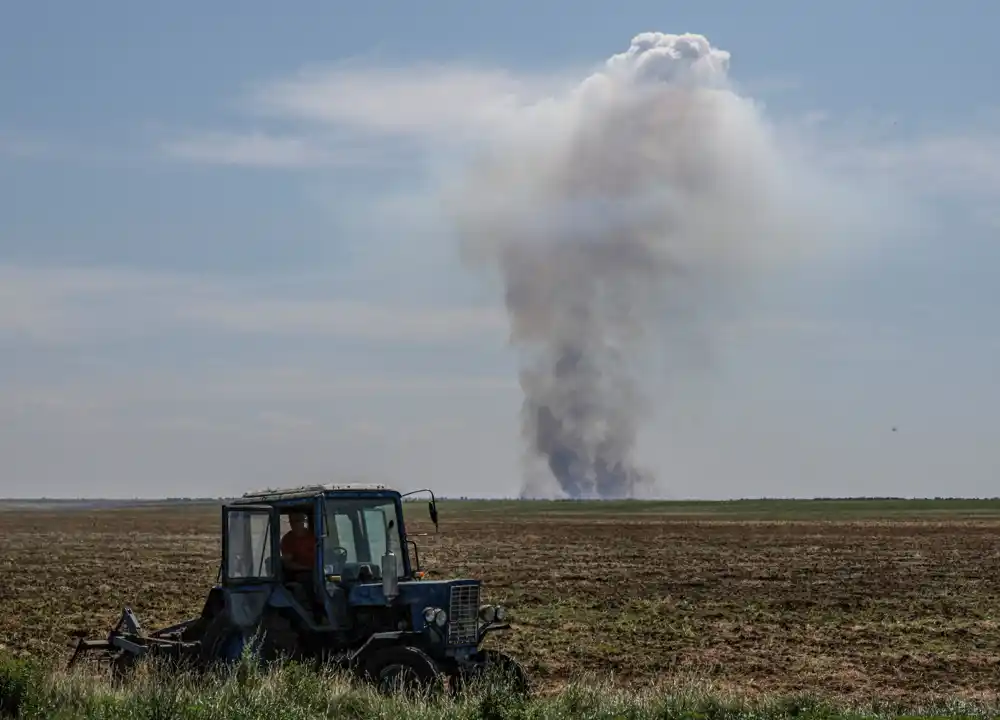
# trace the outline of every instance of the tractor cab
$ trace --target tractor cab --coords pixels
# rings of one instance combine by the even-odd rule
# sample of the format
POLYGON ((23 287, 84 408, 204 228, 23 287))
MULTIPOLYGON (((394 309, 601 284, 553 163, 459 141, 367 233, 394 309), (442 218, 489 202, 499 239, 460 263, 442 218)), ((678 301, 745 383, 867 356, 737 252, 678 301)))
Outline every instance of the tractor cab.
MULTIPOLYGON (((398 583, 420 579, 416 544, 406 538, 401 494, 380 485, 325 485, 249 493, 224 508, 222 584, 232 587, 277 583, 289 590, 311 619, 320 626, 335 623, 352 588, 367 585, 381 585, 385 596, 398 594, 398 583), (408 552, 411 546, 415 550, 412 561, 408 552)), ((436 501, 432 498, 428 508, 432 521, 437 523, 436 501)))

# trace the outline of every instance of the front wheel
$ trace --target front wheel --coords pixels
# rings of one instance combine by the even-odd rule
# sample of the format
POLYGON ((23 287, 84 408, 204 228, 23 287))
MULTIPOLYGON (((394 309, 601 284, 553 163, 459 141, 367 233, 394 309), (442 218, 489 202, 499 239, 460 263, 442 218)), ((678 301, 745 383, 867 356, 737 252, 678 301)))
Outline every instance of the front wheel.
POLYGON ((462 692, 470 686, 484 681, 493 684, 498 684, 508 690, 514 695, 526 698, 530 695, 530 684, 527 674, 522 665, 510 656, 495 650, 487 649, 480 652, 478 662, 469 668, 461 670, 455 679, 455 691, 462 692))
POLYGON ((418 648, 411 646, 389 646, 374 651, 364 663, 364 673, 370 681, 374 682, 377 688, 384 693, 400 692, 427 695, 435 690, 440 678, 439 668, 432 658, 418 648))

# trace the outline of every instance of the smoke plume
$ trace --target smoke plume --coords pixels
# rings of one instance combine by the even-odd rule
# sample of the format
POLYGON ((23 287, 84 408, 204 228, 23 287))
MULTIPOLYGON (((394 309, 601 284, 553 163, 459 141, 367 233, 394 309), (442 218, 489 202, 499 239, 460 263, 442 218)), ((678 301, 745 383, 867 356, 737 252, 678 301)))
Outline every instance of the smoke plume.
MULTIPOLYGON (((703 301, 728 291, 750 265, 795 236, 788 169, 755 105, 734 91, 727 76, 730 57, 701 36, 644 33, 634 37, 629 48, 564 95, 531 106, 464 178, 455 213, 466 258, 500 272, 511 326, 511 342, 522 352, 523 432, 529 451, 544 461, 561 494, 575 498, 632 498, 652 492, 656 480, 636 464, 637 435, 647 410, 641 368, 651 348, 668 337, 667 329, 703 301)), ((527 480, 522 495, 545 495, 542 486, 527 480)))

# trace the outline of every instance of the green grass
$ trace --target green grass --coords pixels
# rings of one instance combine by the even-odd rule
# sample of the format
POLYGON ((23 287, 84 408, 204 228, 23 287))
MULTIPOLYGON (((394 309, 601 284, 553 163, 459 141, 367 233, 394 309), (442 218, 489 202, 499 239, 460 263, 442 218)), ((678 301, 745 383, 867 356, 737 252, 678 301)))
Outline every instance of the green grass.
POLYGON ((838 706, 803 697, 774 697, 749 700, 728 695, 708 687, 668 687, 657 690, 621 691, 594 681, 577 683, 556 696, 520 700, 506 693, 501 685, 484 685, 459 698, 411 699, 381 696, 368 687, 332 673, 318 673, 294 664, 261 672, 248 658, 231 671, 203 676, 170 675, 142 665, 127 688, 115 687, 95 675, 52 672, 0 657, 0 715, 29 720, 126 720, 300 720, 326 718, 399 718, 403 720, 428 720, 440 718, 498 720, 509 718, 546 720, 680 718, 695 720, 812 720, 841 718, 958 717, 981 718, 996 717, 1000 707, 960 702, 939 707, 909 708, 876 701, 862 706, 838 706))

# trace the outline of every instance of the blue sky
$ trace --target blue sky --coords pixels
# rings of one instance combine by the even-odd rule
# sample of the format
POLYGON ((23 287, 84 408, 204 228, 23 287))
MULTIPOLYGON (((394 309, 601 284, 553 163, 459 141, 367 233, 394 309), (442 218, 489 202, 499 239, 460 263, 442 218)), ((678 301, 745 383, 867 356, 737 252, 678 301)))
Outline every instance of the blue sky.
POLYGON ((645 427, 641 455, 670 496, 997 495, 1000 343, 994 330, 1000 224, 1000 88, 990 61, 999 9, 982 3, 622 3, 516 2, 488 5, 452 2, 358 4, 301 2, 282 10, 275 3, 11 3, 0 9, 0 452, 0 496, 222 495, 250 487, 361 477, 455 494, 515 495, 522 479, 517 366, 497 285, 463 267, 434 189, 463 165, 464 141, 481 130, 481 108, 500 108, 506 94, 544 93, 554 78, 581 80, 640 32, 699 33, 732 55, 730 74, 740 92, 758 101, 783 138, 849 191, 864 188, 870 221, 835 236, 835 251, 766 278, 727 318, 702 329, 708 344, 682 348, 650 392, 657 410, 645 427))

